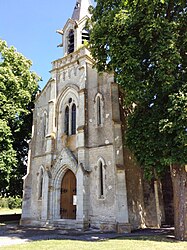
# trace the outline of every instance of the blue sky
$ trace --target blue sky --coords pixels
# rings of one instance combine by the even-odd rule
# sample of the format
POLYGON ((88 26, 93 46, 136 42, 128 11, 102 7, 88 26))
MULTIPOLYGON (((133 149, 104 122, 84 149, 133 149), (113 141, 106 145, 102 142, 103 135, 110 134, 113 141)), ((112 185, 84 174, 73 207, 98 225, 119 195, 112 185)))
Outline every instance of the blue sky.
POLYGON ((50 77, 49 71, 51 68, 51 62, 63 56, 63 48, 57 48, 57 45, 61 43, 61 36, 55 30, 63 28, 68 18, 71 17, 76 1, 77 0, 0 0, 0 38, 7 41, 8 46, 12 45, 22 54, 33 62, 32 70, 42 77, 43 80, 40 85, 42 88, 50 77))

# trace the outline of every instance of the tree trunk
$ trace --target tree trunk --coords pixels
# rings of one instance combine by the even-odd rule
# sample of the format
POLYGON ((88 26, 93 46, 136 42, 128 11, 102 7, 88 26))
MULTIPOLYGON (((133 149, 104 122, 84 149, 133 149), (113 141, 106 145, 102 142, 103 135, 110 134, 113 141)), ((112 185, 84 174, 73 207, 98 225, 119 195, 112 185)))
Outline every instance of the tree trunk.
POLYGON ((173 186, 174 209, 174 219, 175 231, 175 235, 176 239, 181 240, 187 240, 187 173, 184 166, 176 165, 178 164, 174 164, 172 165, 171 166, 171 174, 173 186))
POLYGON ((154 183, 154 187, 155 199, 156 207, 157 221, 157 227, 160 228, 161 226, 161 215, 160 206, 159 197, 158 184, 158 180, 155 180, 154 183))

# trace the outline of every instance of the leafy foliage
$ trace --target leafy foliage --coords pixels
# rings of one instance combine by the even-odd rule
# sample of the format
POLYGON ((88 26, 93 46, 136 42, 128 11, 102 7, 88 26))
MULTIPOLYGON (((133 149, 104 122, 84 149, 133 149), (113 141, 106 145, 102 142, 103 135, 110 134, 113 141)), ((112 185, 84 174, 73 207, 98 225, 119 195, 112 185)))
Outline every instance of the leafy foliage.
POLYGON ((1 197, 0 195, 0 209, 3 208, 7 208, 12 209, 17 208, 21 208, 22 204, 22 200, 19 196, 13 197, 9 196, 11 197, 1 197))
POLYGON ((23 55, 17 52, 14 47, 8 47, 5 41, 0 40, 0 53, 1 57, 0 62, 0 192, 14 195, 21 194, 22 187, 22 183, 21 179, 25 173, 28 148, 27 141, 30 137, 32 119, 31 110, 33 104, 32 102, 35 94, 38 89, 38 81, 39 79, 36 74, 30 71, 30 68, 32 64, 30 60, 26 59, 23 55))
POLYGON ((178 163, 179 164, 186 164, 187 146, 187 2, 182 0, 96 0, 97 4, 93 12, 92 22, 91 41, 90 48, 93 56, 96 60, 96 66, 99 71, 114 71, 116 80, 124 89, 127 97, 125 105, 130 108, 134 102, 136 108, 131 108, 131 112, 128 116, 128 128, 126 133, 127 143, 144 169, 147 176, 151 176, 155 168, 160 174, 166 165, 178 163))

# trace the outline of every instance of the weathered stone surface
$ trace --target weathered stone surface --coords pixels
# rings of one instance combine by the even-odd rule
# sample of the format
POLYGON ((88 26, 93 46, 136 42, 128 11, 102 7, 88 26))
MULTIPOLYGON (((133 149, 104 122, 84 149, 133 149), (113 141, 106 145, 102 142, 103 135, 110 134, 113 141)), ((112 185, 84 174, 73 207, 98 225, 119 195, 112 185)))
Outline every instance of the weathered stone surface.
POLYGON ((153 225, 157 225, 156 216, 154 190, 150 189, 150 184, 145 187, 141 170, 129 150, 124 147, 122 134, 125 128, 125 118, 120 100, 122 95, 119 90, 119 86, 115 84, 113 75, 105 73, 99 74, 93 67, 93 60, 88 49, 82 46, 82 34, 87 18, 79 20, 68 19, 63 30, 64 57, 52 62, 51 78, 46 85, 36 100, 33 121, 32 139, 30 143, 28 172, 24 180, 23 210, 21 223, 31 225, 52 225, 64 228, 83 228, 88 227, 99 228, 104 231, 130 232, 131 229, 153 225), (62 206, 61 199, 63 177, 69 169, 76 176, 76 197, 70 197, 76 199, 76 219, 63 219, 61 213, 62 206), (68 54, 69 47, 67 38, 70 30, 74 30, 74 52, 68 54), (76 108, 76 118, 73 118, 72 109, 74 104, 76 108), (72 132, 72 128, 76 121, 76 133, 72 132), (65 114, 68 106, 68 119, 65 114), (145 200, 148 193, 150 198, 145 200))
POLYGON ((117 225, 117 231, 116 229, 117 233, 130 233, 131 231, 131 225, 127 223, 123 224, 119 223, 117 225))

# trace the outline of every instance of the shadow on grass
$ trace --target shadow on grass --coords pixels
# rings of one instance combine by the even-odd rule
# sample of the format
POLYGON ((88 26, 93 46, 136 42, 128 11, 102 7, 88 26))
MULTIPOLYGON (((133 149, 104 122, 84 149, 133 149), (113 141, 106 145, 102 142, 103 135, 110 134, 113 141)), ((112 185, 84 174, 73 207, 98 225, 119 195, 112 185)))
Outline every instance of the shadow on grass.
POLYGON ((156 236, 142 236, 126 237, 116 238, 116 240, 134 240, 149 241, 163 242, 176 243, 181 241, 176 240, 174 236, 172 235, 158 235, 156 236))

